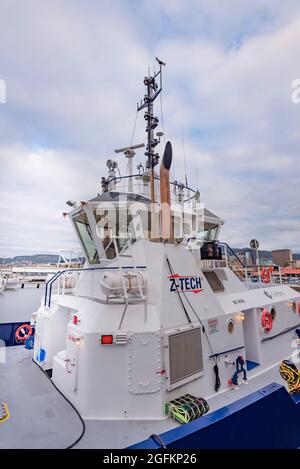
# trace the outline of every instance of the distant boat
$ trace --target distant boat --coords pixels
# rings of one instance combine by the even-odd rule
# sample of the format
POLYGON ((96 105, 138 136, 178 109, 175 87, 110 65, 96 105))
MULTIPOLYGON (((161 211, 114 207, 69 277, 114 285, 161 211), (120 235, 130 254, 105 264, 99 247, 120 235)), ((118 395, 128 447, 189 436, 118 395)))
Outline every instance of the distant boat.
POLYGON ((7 276, 5 279, 5 288, 6 290, 19 288, 20 286, 20 280, 18 277, 12 276, 7 276))

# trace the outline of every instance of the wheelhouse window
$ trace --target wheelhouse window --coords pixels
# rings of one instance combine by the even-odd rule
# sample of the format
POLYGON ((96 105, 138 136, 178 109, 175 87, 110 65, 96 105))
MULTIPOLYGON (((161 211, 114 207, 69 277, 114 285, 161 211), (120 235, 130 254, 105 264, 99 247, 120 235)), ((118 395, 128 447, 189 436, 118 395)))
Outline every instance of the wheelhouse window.
POLYGON ((106 209, 100 206, 94 209, 94 215, 97 227, 97 232, 103 246, 107 258, 112 259, 117 256, 116 248, 120 253, 126 245, 135 241, 135 235, 132 222, 133 220, 132 216, 127 208, 106 209))
POLYGON ((90 264, 99 264, 99 258, 98 254, 93 238, 91 230, 86 213, 82 211, 73 217, 73 221, 76 229, 84 249, 87 259, 90 264))
POLYGON ((187 213, 183 212, 183 235, 187 238, 195 238, 198 232, 201 220, 202 219, 198 220, 195 214, 191 213, 187 213))
POLYGON ((205 223, 204 225, 204 229, 198 233, 198 234, 197 238, 202 240, 205 241, 215 241, 218 233, 218 225, 216 225, 205 223))

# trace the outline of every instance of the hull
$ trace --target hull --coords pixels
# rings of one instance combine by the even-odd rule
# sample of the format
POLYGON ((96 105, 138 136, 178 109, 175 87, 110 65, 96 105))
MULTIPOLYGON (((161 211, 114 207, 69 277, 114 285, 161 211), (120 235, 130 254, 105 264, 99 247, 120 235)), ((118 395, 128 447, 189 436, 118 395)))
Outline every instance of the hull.
POLYGON ((276 383, 272 383, 258 390, 193 422, 169 431, 159 435, 159 439, 151 437, 130 447, 130 449, 158 449, 164 447, 171 449, 295 449, 300 448, 299 422, 300 414, 300 394, 291 397, 283 386, 276 383))

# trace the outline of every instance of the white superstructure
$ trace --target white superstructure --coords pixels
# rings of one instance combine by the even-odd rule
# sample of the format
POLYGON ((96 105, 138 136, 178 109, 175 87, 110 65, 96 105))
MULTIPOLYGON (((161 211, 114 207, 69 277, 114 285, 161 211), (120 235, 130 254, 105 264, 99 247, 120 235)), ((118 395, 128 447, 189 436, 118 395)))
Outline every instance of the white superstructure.
MULTIPOLYGON (((266 283, 263 288, 249 289, 243 275, 235 273, 236 260, 227 245, 218 242, 223 221, 201 204, 199 192, 178 183, 172 183, 169 191, 168 172, 172 161, 171 145, 167 144, 159 175, 153 172, 159 158, 154 149, 159 142, 152 132, 158 121, 153 115, 153 102, 160 91, 155 79, 161 72, 145 79, 147 93, 139 109, 146 108, 147 134, 147 167, 137 175, 129 174, 128 190, 124 191, 124 180, 115 173, 117 165, 109 159, 109 178, 102 178, 102 194, 77 206, 68 214, 86 256, 86 262, 70 295, 61 286, 54 295, 53 289, 60 280, 78 270, 59 271, 47 284, 45 299, 34 316, 35 330, 34 360, 45 370, 52 370, 52 379, 61 392, 74 404, 85 419, 165 419, 165 403, 187 393, 206 398, 231 389, 236 383, 232 379, 237 367, 237 358, 242 356, 248 368, 247 379, 258 379, 268 370, 293 353, 292 343, 296 329, 300 324, 300 295, 286 285, 266 283), (169 196, 172 205, 164 205, 169 196)), ((239 383, 247 382, 240 374, 239 383)))

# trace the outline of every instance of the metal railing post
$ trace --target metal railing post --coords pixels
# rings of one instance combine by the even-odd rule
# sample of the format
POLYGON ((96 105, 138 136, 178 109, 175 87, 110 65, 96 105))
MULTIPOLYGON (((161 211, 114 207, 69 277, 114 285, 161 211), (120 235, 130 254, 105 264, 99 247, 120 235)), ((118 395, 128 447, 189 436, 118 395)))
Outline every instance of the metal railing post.
POLYGON ((260 267, 258 264, 258 273, 259 283, 259 287, 261 287, 261 274, 260 267))
POLYGON ((94 299, 94 269, 92 272, 92 291, 91 298, 93 302, 94 299))
POLYGON ((46 283, 45 294, 44 302, 44 306, 47 306, 47 301, 49 293, 50 287, 55 280, 60 276, 61 271, 57 271, 46 283))
POLYGON ((280 285, 282 285, 282 277, 281 266, 279 266, 279 273, 280 285))
POLYGON ((225 260, 226 264, 226 268, 230 267, 229 266, 228 261, 228 257, 227 246, 225 243, 224 248, 225 260))

